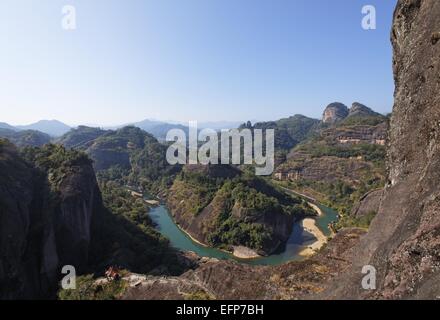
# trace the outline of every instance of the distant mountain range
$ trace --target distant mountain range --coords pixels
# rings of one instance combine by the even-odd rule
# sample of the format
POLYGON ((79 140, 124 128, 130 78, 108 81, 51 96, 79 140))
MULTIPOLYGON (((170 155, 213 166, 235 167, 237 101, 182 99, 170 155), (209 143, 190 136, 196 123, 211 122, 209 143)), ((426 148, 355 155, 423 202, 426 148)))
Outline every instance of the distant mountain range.
MULTIPOLYGON (((106 127, 106 129, 118 129, 122 128, 126 126, 134 126, 139 128, 151 134, 161 141, 165 141, 167 132, 172 129, 180 129, 188 133, 188 123, 170 121, 168 122, 149 119, 145 119, 145 120, 138 122, 122 125, 110 127, 106 127)), ((208 122, 198 122, 197 126, 199 130, 207 128, 212 129, 217 131, 223 129, 230 129, 237 128, 244 122, 238 121, 212 121, 208 122)))
POLYGON ((62 135, 69 131, 71 127, 57 120, 42 120, 35 123, 28 125, 20 126, 16 126, 17 129, 22 130, 36 130, 47 134, 53 137, 57 137, 62 135))
POLYGON ((38 131, 44 133, 52 137, 57 137, 61 136, 66 133, 72 129, 71 127, 57 120, 43 120, 27 125, 21 125, 13 126, 8 124, 4 122, 0 122, 0 129, 5 129, 17 132, 20 131, 29 131, 27 130, 38 131))
POLYGON ((5 129, 14 131, 18 131, 18 129, 6 123, 2 122, 0 122, 0 129, 5 129))
MULTIPOLYGON (((42 120, 35 123, 27 125, 21 125, 13 126, 4 122, 0 122, 0 137, 12 138, 14 132, 21 132, 26 131, 28 135, 34 133, 43 133, 49 136, 53 139, 58 139, 75 128, 79 128, 84 126, 72 127, 58 120, 42 120)), ((165 141, 167 132, 172 129, 180 129, 188 133, 188 126, 178 122, 168 122, 146 119, 145 120, 138 122, 116 126, 100 128, 102 130, 106 129, 111 130, 120 129, 127 126, 135 126, 151 134, 160 141, 165 141)), ((212 121, 214 122, 202 122, 198 124, 198 129, 209 128, 216 130, 238 128, 241 122, 220 121, 218 122, 212 121)), ((34 141, 42 142, 47 139, 38 139, 34 141)))
MULTIPOLYGON (((0 122, 0 137, 4 137, 15 141, 19 140, 26 144, 27 140, 32 145, 38 146, 42 143, 47 141, 65 139, 64 135, 74 129, 83 127, 81 133, 88 127, 88 134, 98 134, 91 129, 98 129, 100 135, 106 130, 114 130, 129 126, 137 127, 151 134, 160 141, 165 141, 167 132, 172 129, 180 129, 184 131, 188 134, 188 125, 182 122, 164 121, 146 119, 138 122, 130 123, 117 126, 96 128, 82 126, 72 127, 58 120, 43 120, 27 125, 21 125, 13 126, 4 122, 0 122), (28 139, 23 141, 23 137, 27 137, 28 139)), ((292 117, 276 121, 260 122, 255 123, 255 128, 278 128, 277 145, 285 143, 285 149, 289 149, 305 138, 305 134, 309 132, 312 127, 316 127, 321 121, 298 115, 292 117)), ((363 105, 355 102, 350 110, 341 103, 334 103, 329 105, 324 113, 323 120, 324 123, 334 123, 345 119, 346 121, 361 116, 374 118, 380 115, 363 105)), ((246 123, 238 121, 210 121, 197 123, 199 130, 209 128, 215 130, 239 128, 249 126, 249 121, 246 123)))
POLYGON ((23 130, 17 131, 12 129, 0 128, 0 138, 5 138, 17 146, 20 147, 32 146, 37 147, 45 145, 51 141, 51 137, 48 135, 39 131, 33 130, 23 130))

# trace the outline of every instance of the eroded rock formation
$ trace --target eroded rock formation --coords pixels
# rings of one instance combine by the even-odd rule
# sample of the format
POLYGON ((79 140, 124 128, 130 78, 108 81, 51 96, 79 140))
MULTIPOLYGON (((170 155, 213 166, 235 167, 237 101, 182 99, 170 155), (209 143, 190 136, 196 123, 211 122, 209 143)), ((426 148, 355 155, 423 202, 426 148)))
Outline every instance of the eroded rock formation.
POLYGON ((392 42, 394 50, 395 101, 389 134, 388 162, 389 174, 389 185, 384 191, 378 214, 373 221, 368 234, 360 243, 356 249, 352 269, 328 288, 324 298, 379 298, 392 299, 405 298, 436 298, 440 291, 440 188, 438 184, 440 177, 440 43, 432 40, 434 35, 440 31, 440 2, 436 0, 400 0, 395 11, 392 32, 392 42), (377 270, 377 290, 363 290, 361 284, 361 270, 363 265, 373 265, 377 270))
POLYGON ((347 117, 349 113, 349 109, 345 105, 341 103, 336 102, 327 106, 325 110, 324 109, 323 117, 322 121, 327 124, 332 124, 342 120, 347 117))
POLYGON ((79 273, 87 264, 92 214, 101 206, 101 198, 94 172, 90 161, 80 161, 67 167, 53 167, 49 175, 40 167, 35 167, 21 157, 13 146, 3 140, 0 144, 0 170, 1 174, 0 193, 0 299, 33 298, 49 298, 57 291, 57 282, 61 277, 61 266, 74 265, 79 273))

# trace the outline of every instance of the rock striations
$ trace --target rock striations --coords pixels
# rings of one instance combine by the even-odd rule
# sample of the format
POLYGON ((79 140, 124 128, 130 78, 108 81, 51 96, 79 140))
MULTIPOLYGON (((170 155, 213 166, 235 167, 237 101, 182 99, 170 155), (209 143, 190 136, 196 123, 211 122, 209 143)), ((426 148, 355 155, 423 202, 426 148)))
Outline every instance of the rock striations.
POLYGON ((62 153, 53 147, 45 149, 47 157, 43 163, 29 155, 26 160, 9 142, 0 139, 0 292, 0 299, 30 299, 51 297, 58 288, 57 282, 61 277, 61 267, 65 265, 75 265, 79 273, 86 266, 88 258, 92 215, 101 207, 101 196, 90 160, 73 152, 65 155, 66 160, 60 161, 53 160, 62 153), (45 167, 49 161, 53 161, 49 169, 45 167))
POLYGON ((384 191, 377 216, 373 221, 368 234, 356 248, 351 269, 327 289, 324 297, 341 299, 350 298, 364 299, 437 298, 440 288, 440 188, 438 184, 440 177, 440 43, 431 41, 433 35, 440 31, 440 2, 436 0, 400 0, 395 11, 392 32, 392 42, 394 50, 395 102, 389 133, 388 165, 389 173, 389 185, 384 191), (362 275, 361 270, 363 265, 373 265, 377 271, 377 290, 363 290, 361 286, 362 275))

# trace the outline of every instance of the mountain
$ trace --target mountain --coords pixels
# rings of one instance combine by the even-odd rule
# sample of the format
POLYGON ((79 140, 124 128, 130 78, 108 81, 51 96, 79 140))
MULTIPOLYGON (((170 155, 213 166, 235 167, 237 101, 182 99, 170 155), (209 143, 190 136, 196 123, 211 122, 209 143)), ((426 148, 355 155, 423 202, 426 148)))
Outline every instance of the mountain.
POLYGON ((146 119, 139 122, 132 123, 115 127, 107 128, 115 130, 123 128, 129 126, 133 126, 141 129, 151 134, 157 139, 162 142, 166 140, 166 136, 169 130, 174 129, 179 129, 183 130, 188 135, 188 127, 181 124, 175 123, 170 123, 161 121, 146 119))
POLYGON ((18 129, 17 128, 10 125, 6 123, 2 122, 0 122, 0 129, 6 129, 14 131, 18 131, 18 129))
POLYGON ((346 118, 349 114, 349 110, 347 106, 343 104, 338 102, 336 102, 329 104, 325 109, 323 115, 322 121, 326 124, 333 124, 346 118))
POLYGON ((319 120, 314 119, 306 117, 302 115, 295 115, 288 118, 281 119, 276 121, 262 122, 255 123, 254 125, 250 125, 250 122, 242 125, 241 128, 262 129, 264 130, 269 129, 275 129, 275 147, 280 150, 289 150, 301 141, 305 139, 313 130, 319 123, 319 120))
POLYGON ((57 281, 61 278, 60 267, 66 265, 74 265, 79 273, 86 267, 90 240, 90 225, 92 216, 101 204, 100 194, 90 160, 82 154, 73 151, 69 152, 54 146, 47 146, 42 150, 28 149, 25 155, 19 153, 15 146, 4 140, 0 140, 0 257, 0 299, 28 298, 43 298, 52 297, 58 286, 57 281))
POLYGON ((374 111, 368 107, 358 102, 354 102, 350 108, 343 104, 338 102, 328 104, 323 113, 322 122, 324 125, 331 126, 337 125, 341 122, 347 125, 352 124, 361 124, 372 125, 377 124, 385 120, 386 117, 374 111))
POLYGON ((34 147, 43 146, 51 141, 51 137, 44 133, 38 131, 32 130, 15 131, 8 129, 0 129, 0 137, 7 139, 14 144, 19 147, 25 147, 29 146, 34 147))
MULTIPOLYGON (((164 249, 166 242, 155 234, 146 217, 142 199, 135 200, 112 179, 101 182, 105 198, 102 202, 90 159, 84 153, 52 145, 27 149, 21 153, 6 140, 0 141, 0 298, 50 298, 61 277, 58 269, 65 264, 78 265, 78 289, 60 293, 60 298, 185 299, 215 298, 220 299, 437 299, 440 288, 439 252, 440 248, 440 128, 440 98, 438 76, 440 72, 440 2, 436 0, 399 0, 394 15, 392 35, 394 58, 395 100, 385 145, 378 138, 383 132, 382 122, 373 124, 363 120, 380 117, 361 107, 354 123, 345 122, 350 114, 313 129, 294 148, 293 155, 310 159, 329 157, 340 159, 380 162, 387 158, 386 186, 382 189, 376 214, 369 228, 343 228, 313 257, 276 266, 255 266, 229 261, 194 258, 189 270, 180 275, 162 274, 161 258, 172 254, 164 249), (149 276, 122 271, 120 281, 97 278, 108 265, 118 265, 149 276), (362 287, 369 275, 370 284, 376 279, 374 291, 362 287), (150 264, 144 270, 138 265, 150 264), (363 273, 367 265, 369 274, 363 273)), ((288 199, 267 181, 256 178, 231 166, 186 166, 173 182, 167 199, 177 219, 199 239, 222 248, 242 244, 268 253, 284 238, 282 228, 292 221, 285 218, 300 202, 288 199)), ((163 148, 156 139, 138 128, 128 127, 98 136, 87 149, 96 159, 102 171, 112 175, 111 168, 120 165, 128 169, 128 179, 135 178, 142 184, 144 178, 155 178, 139 171, 151 165, 151 175, 167 167, 153 167, 162 160, 163 148)), ((334 165, 311 174, 341 174, 334 165)))
POLYGON ((394 58, 393 68, 396 85, 394 106, 389 128, 387 158, 389 169, 387 173, 387 185, 383 190, 378 211, 367 232, 358 228, 349 228, 339 231, 323 250, 310 259, 274 267, 255 267, 224 261, 203 263, 193 271, 182 276, 166 279, 159 285, 150 279, 141 282, 140 289, 127 289, 123 298, 147 297, 159 299, 164 297, 164 292, 176 298, 186 298, 179 289, 184 285, 191 293, 204 292, 217 299, 356 299, 437 299, 440 288, 439 246, 440 240, 440 186, 440 141, 439 126, 440 118, 438 80, 440 72, 440 2, 436 0, 398 0, 394 16, 392 35, 394 58), (363 280, 374 281, 364 277, 376 274, 376 287, 373 291, 362 287, 363 280), (366 275, 362 270, 367 266, 370 270, 366 275))
POLYGON ((15 126, 19 129, 24 130, 35 130, 40 131, 49 135, 53 137, 57 137, 61 136, 69 131, 72 128, 67 125, 59 121, 55 120, 42 120, 35 123, 29 125, 15 126))
MULTIPOLYGON (((339 228, 360 223, 365 227, 365 222, 363 218, 355 222, 350 214, 354 203, 359 200, 368 192, 382 187, 385 183, 385 169, 386 141, 388 126, 388 118, 359 103, 354 103, 350 110, 338 104, 332 104, 325 109, 323 121, 312 133, 309 137, 290 150, 285 161, 276 168, 275 175, 276 179, 281 180, 288 187, 315 198, 331 207, 338 209, 342 217, 339 221, 339 228), (344 118, 334 108, 344 110, 344 118), (334 120, 330 122, 330 115, 333 111, 334 120)), ((378 209, 370 210, 372 215, 378 209)))
POLYGON ((304 140, 319 127, 320 121, 316 119, 309 118, 302 115, 295 115, 288 118, 281 119, 276 121, 258 122, 253 125, 250 121, 242 124, 239 129, 247 128, 252 130, 257 129, 263 129, 261 130, 271 129, 275 129, 275 164, 278 165, 286 160, 286 157, 289 151, 299 143, 304 140))
POLYGON ((380 116, 382 115, 374 111, 370 108, 360 103, 356 102, 354 102, 349 110, 348 118, 349 117, 357 117, 380 116))
POLYGON ((164 141, 166 140, 166 136, 169 131, 173 129, 178 129, 182 130, 188 135, 189 130, 187 126, 182 125, 178 124, 162 123, 157 123, 151 122, 148 120, 138 123, 136 123, 133 125, 151 134, 155 137, 160 141, 164 141))
POLYGON ((216 130, 216 131, 224 129, 234 129, 239 127, 243 122, 237 121, 211 121, 207 122, 199 122, 198 124, 198 128, 200 129, 204 129, 204 128, 216 130))
POLYGON ((104 179, 119 180, 121 183, 134 185, 150 191, 154 190, 156 192, 165 190, 167 186, 171 183, 174 176, 180 169, 180 166, 169 165, 166 159, 166 151, 167 147, 159 142, 153 135, 133 126, 129 126, 113 131, 109 131, 89 143, 85 151, 94 161, 94 167, 100 177, 104 179))
POLYGON ((313 215, 313 210, 301 200, 286 195, 264 180, 259 178, 248 172, 243 172, 232 166, 226 165, 187 165, 174 181, 167 194, 167 204, 170 209, 175 220, 182 228, 201 243, 231 251, 234 251, 234 246, 244 246, 264 255, 269 255, 286 242, 292 232, 293 222, 307 215, 313 215))
MULTIPOLYGON (((159 141, 165 141, 166 135, 169 130, 174 129, 179 129, 183 130, 188 135, 188 125, 185 123, 174 122, 170 121, 171 122, 160 121, 147 119, 142 121, 129 124, 129 126, 135 126, 155 136, 159 141)), ((237 128, 243 123, 238 121, 210 121, 206 122, 198 122, 197 125, 199 130, 204 129, 212 129, 217 131, 223 129, 232 129, 237 128)), ((116 127, 112 129, 118 129, 128 125, 123 126, 116 127)))
MULTIPOLYGON (((0 138, 0 299, 54 299, 59 288, 59 281, 66 275, 60 272, 64 265, 73 265, 77 276, 86 273, 102 274, 109 266, 114 265, 144 274, 156 269, 165 274, 180 274, 185 267, 181 257, 155 229, 147 214, 149 208, 142 199, 136 199, 126 190, 117 186, 114 182, 105 182, 98 185, 92 165, 92 160, 81 151, 67 150, 63 146, 50 144, 39 148, 27 148, 20 151, 8 141, 0 138)), ((82 294, 75 290, 68 290, 70 294, 82 294)), ((102 299, 109 298, 103 291, 102 299)))
POLYGON ((99 128, 95 128, 84 126, 78 126, 77 128, 73 129, 66 133, 56 140, 57 143, 62 145, 67 148, 72 148, 84 150, 88 148, 93 141, 99 137, 109 132, 109 130, 104 130, 99 128))

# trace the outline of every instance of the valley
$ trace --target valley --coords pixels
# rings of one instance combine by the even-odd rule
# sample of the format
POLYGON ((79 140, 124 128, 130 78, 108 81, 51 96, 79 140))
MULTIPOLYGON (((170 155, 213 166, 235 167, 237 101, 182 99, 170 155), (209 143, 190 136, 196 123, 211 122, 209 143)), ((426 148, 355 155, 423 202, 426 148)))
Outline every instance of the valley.
MULTIPOLYGON (((186 268, 181 275, 172 277, 154 273, 141 280, 141 288, 126 288, 122 296, 129 298, 155 299, 160 298, 257 298, 266 290, 265 298, 281 298, 304 297, 315 291, 322 291, 320 283, 331 269, 334 276, 345 269, 347 259, 345 251, 341 251, 341 242, 348 246, 354 245, 365 231, 352 227, 361 226, 367 229, 369 222, 360 217, 347 231, 342 227, 334 228, 341 213, 319 204, 323 215, 319 215, 309 203, 321 199, 331 206, 338 208, 337 202, 328 201, 326 197, 307 197, 316 194, 277 177, 277 171, 267 179, 255 177, 251 167, 220 165, 190 165, 176 166, 172 169, 164 163, 160 170, 148 170, 150 163, 146 159, 152 157, 161 159, 162 148, 149 136, 134 128, 128 127, 111 133, 107 132, 86 143, 82 148, 96 160, 95 166, 99 180, 133 186, 141 193, 157 195, 165 205, 149 207, 148 214, 156 228, 169 242, 169 246, 183 253, 186 268), (295 285, 297 289, 293 295, 287 291, 292 284, 284 278, 290 268, 302 268, 307 276, 315 279, 308 284, 302 280, 295 285), (259 258, 244 259, 233 256, 234 252, 251 256, 258 252, 259 258), (218 276, 209 278, 200 283, 197 279, 206 273, 215 272, 218 276), (146 175, 142 172, 161 172, 161 183, 157 184, 157 176, 146 175), (227 293, 232 287, 236 290, 239 285, 245 290, 232 296, 227 293), (228 287, 217 287, 217 282, 227 280, 228 287), (333 239, 321 248, 325 236, 333 239), (138 168, 140 163, 148 165, 141 172, 138 168), (254 281, 261 281, 266 277, 270 278, 259 285, 254 281), (114 149, 118 151, 116 157, 110 156, 114 149), (249 278, 243 274, 250 272, 255 275, 249 278), (126 152, 126 159, 120 157, 121 152, 126 152), (182 296, 175 292, 187 292, 182 296), (225 275, 224 270, 231 270, 225 275), (145 153, 145 148, 151 151, 145 153)), ((292 130, 288 121, 281 120, 281 133, 276 134, 276 152, 280 155, 278 169, 290 164, 290 153, 303 145, 314 146, 314 138, 330 128, 308 118, 294 116, 294 124, 300 127, 292 130)), ((332 142, 335 148, 343 148, 344 156, 335 158, 333 166, 329 167, 330 172, 348 157, 373 156, 368 146, 369 142, 364 144, 332 142)), ((351 179, 352 175, 362 175, 365 167, 351 166, 349 170, 343 171, 331 181, 351 179)), ((279 124, 257 124, 262 128, 273 127, 277 130, 279 124)), ((308 178, 321 181, 320 174, 308 178)), ((324 192, 330 197, 335 192, 331 189, 324 192)), ((369 158, 364 160, 368 166, 374 166, 369 158)), ((378 160, 385 158, 383 153, 378 153, 378 160)), ((140 275, 132 274, 127 279, 134 277, 139 279, 140 275)), ((336 121, 338 128, 347 128, 336 121)), ((363 124, 371 129, 376 125, 363 124)), ((366 193, 374 186, 366 186, 366 193)), ((82 136, 81 130, 73 135, 82 136)))
MULTIPOLYGON (((0 300, 183 300, 177 313, 210 317, 216 310, 197 306, 187 300, 439 300, 440 289, 440 0, 413 0, 373 1, 365 11, 357 1, 332 2, 332 29, 328 23, 328 3, 282 1, 278 3, 240 1, 225 3, 138 1, 128 4, 107 1, 104 16, 99 3, 83 1, 78 30, 55 29, 51 2, 40 3, 37 11, 25 10, 12 0, 2 7, 5 43, 0 60, 2 88, 0 122, 0 300), (108 23, 106 17, 113 17, 117 23, 108 23)), ((227 314, 241 310, 228 308, 227 314)))
MULTIPOLYGON (((189 272, 206 264, 214 266, 231 263, 236 268, 274 268, 291 263, 304 263, 325 249, 327 238, 339 237, 334 235, 340 213, 329 207, 338 208, 338 201, 329 201, 335 189, 315 189, 326 196, 318 197, 313 189, 306 189, 282 170, 290 170, 296 152, 311 152, 313 158, 320 143, 319 137, 338 152, 327 172, 335 173, 334 167, 339 166, 350 157, 363 155, 365 166, 353 166, 329 178, 328 182, 349 181, 372 171, 365 171, 366 166, 373 166, 371 156, 381 161, 382 153, 372 153, 368 143, 341 143, 328 138, 328 130, 339 130, 354 127, 336 122, 330 128, 321 121, 301 116, 296 116, 275 122, 243 125, 249 128, 274 128, 276 135, 275 151, 279 155, 277 169, 271 177, 257 177, 251 165, 169 165, 165 158, 167 146, 145 131, 132 126, 114 130, 106 130, 81 126, 68 132, 55 140, 50 139, 41 146, 28 146, 17 143, 18 150, 5 139, 3 152, 15 154, 31 166, 40 162, 48 172, 42 179, 48 179, 49 183, 63 184, 77 163, 68 161, 60 169, 56 169, 59 162, 71 158, 70 153, 84 157, 93 168, 99 192, 95 208, 91 212, 86 227, 88 235, 85 241, 81 239, 84 265, 79 271, 85 285, 97 280, 109 266, 119 266, 128 274, 146 274, 150 276, 174 276, 178 279, 189 272), (143 194, 147 195, 148 201, 143 200, 143 194)), ((311 181, 321 181, 325 170, 308 176, 303 174, 300 179, 311 181)), ((51 287, 55 286, 59 261, 51 266, 51 287)), ((56 248, 67 253, 66 243, 56 240, 56 248)), ((68 299, 77 297, 60 290, 59 296, 68 299)), ((42 295, 54 294, 53 289, 38 289, 42 295)), ((17 296, 27 296, 29 288, 16 291, 17 296)), ((123 288, 110 286, 109 297, 123 288)), ((363 133, 377 125, 363 123, 363 133)), ((57 213, 46 222, 58 224, 57 213)), ((38 213, 31 207, 30 216, 38 213)), ((44 223, 40 232, 46 232, 44 223)), ((365 188, 368 192, 374 184, 365 188)), ((79 186, 73 185, 73 192, 79 186)), ((29 259, 24 252, 23 259, 29 259)), ((328 156, 317 153, 318 157, 328 156)), ((81 210, 74 215, 81 215, 81 210)))
POLYGON ((53 134, 40 132, 38 126, 16 128, 1 122, 0 157, 0 299, 123 300, 162 299, 197 300, 223 299, 238 300, 249 299, 287 300, 306 299, 342 300, 437 299, 440 288, 440 194, 438 184, 440 180, 439 45, 437 34, 440 27, 440 2, 433 0, 399 0, 394 15, 391 35, 395 88, 393 113, 385 116, 356 101, 349 107, 338 101, 324 107, 321 120, 297 115, 274 121, 241 124, 240 129, 273 129, 275 133, 275 172, 270 176, 255 176, 255 164, 224 165, 170 164, 166 159, 167 143, 135 125, 107 129, 85 127, 67 128, 55 121, 49 123, 53 134), (64 265, 74 265, 77 274, 75 291, 60 287, 61 270, 64 265), (375 270, 375 289, 363 287, 365 265, 375 270))

